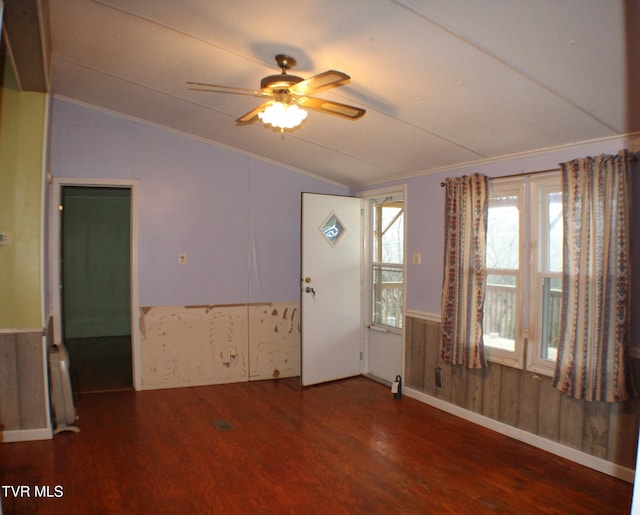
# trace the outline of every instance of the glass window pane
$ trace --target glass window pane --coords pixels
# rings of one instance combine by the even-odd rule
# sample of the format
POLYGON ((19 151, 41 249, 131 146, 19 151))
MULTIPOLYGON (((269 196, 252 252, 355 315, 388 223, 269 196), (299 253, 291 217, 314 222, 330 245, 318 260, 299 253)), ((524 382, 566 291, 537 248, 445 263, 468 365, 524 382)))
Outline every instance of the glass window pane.
POLYGON ((548 267, 548 271, 555 272, 562 272, 563 223, 562 216, 562 192, 551 192, 546 194, 548 210, 548 254, 547 259, 548 267))
POLYGON ((403 273, 402 269, 379 266, 374 266, 372 275, 373 279, 372 291, 373 295, 373 304, 372 323, 379 325, 385 325, 400 328, 402 327, 403 314, 403 273))
POLYGON ((390 201, 381 203, 374 205, 374 227, 373 250, 373 262, 400 264, 403 262, 403 240, 404 236, 403 221, 403 205, 402 201, 390 201))
POLYGON ((382 223, 383 231, 382 240, 382 262, 400 264, 403 259, 403 213, 401 207, 384 207, 382 210, 382 223))
POLYGON ((344 227, 336 215, 332 213, 322 226, 321 230, 323 234, 329 243, 334 247, 344 233, 345 229, 344 227))
POLYGON ((557 356, 560 325, 562 294, 562 278, 557 278, 545 277, 542 283, 542 319, 541 358, 555 361, 557 356))
POLYGON ((396 198, 386 198, 372 203, 372 226, 373 230, 372 259, 372 304, 371 308, 372 316, 372 324, 401 328, 403 321, 403 285, 404 237, 404 205, 403 200, 396 198))
POLYGON ((487 285, 496 286, 507 286, 515 288, 516 284, 516 276, 512 274, 507 275, 503 274, 491 273, 491 271, 488 271, 486 281, 487 285))
POLYGON ((493 184, 490 188, 489 208, 487 224, 487 252, 486 256, 487 276, 484 308, 483 337, 486 346, 511 352, 516 351, 516 322, 518 318, 518 286, 520 235, 520 201, 518 188, 511 185, 493 184))
POLYGON ((506 269, 517 269, 519 265, 519 213, 517 196, 490 197, 487 227, 487 245, 486 264, 487 268, 506 269))
POLYGON ((496 274, 488 273, 485 295, 483 329, 485 345, 515 352, 515 336, 517 309, 517 287, 515 274, 496 274))

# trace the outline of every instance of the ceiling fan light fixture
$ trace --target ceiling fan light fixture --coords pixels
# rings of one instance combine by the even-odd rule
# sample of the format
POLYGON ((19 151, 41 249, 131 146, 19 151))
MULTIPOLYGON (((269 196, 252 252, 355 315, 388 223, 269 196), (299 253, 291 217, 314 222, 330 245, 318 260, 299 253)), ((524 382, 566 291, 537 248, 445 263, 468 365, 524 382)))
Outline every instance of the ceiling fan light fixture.
POLYGON ((335 70, 328 70, 305 79, 286 73, 289 69, 296 65, 296 59, 283 54, 277 54, 276 61, 281 70, 281 74, 265 76, 261 81, 259 90, 250 89, 199 82, 188 82, 189 88, 196 91, 206 91, 216 93, 230 93, 271 99, 262 103, 236 119, 236 125, 249 125, 259 119, 266 126, 270 125, 282 132, 297 128, 307 117, 307 111, 301 107, 315 110, 353 120, 360 118, 366 113, 365 109, 311 96, 315 92, 343 85, 350 81, 350 76, 343 72, 335 70))
POLYGON ((271 125, 282 130, 288 129, 292 129, 300 125, 306 119, 308 114, 306 110, 302 109, 295 103, 285 103, 276 101, 268 105, 263 111, 258 113, 258 117, 264 124, 271 125))

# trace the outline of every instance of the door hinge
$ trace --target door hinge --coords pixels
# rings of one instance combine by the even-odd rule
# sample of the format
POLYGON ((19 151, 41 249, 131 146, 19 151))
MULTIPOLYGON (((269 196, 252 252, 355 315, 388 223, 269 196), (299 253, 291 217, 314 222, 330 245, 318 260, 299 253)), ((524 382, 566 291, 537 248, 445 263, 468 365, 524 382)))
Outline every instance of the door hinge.
POLYGON ((363 361, 363 352, 360 352, 360 361, 363 361))

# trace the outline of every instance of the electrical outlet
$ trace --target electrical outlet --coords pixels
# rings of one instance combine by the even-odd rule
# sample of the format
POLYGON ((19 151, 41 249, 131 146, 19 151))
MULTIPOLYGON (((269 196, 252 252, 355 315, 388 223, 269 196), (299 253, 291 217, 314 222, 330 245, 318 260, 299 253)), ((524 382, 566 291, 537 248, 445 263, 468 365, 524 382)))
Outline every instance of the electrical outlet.
POLYGON ((178 258, 178 263, 182 265, 185 265, 187 262, 187 258, 186 253, 179 253, 178 258))
POLYGON ((442 387, 442 370, 440 367, 436 367, 435 370, 435 386, 439 388, 442 387))

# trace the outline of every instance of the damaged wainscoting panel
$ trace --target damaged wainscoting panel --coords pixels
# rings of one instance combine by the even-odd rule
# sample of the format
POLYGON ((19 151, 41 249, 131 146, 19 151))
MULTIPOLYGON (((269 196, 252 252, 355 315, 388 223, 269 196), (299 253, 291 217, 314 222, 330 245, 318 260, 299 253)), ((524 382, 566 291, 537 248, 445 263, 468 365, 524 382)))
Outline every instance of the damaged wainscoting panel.
POLYGON ((153 389, 230 383, 299 375, 300 338, 298 303, 265 303, 246 305, 181 306, 141 307, 141 347, 142 389, 153 389))
POLYGON ((250 324, 249 337, 250 380, 258 380, 300 376, 300 316, 298 303, 252 304, 249 309, 250 324))
POLYGON ((149 389, 229 383, 246 381, 248 377, 247 358, 248 344, 246 306, 171 306, 142 308, 141 339, 142 389, 149 389))

